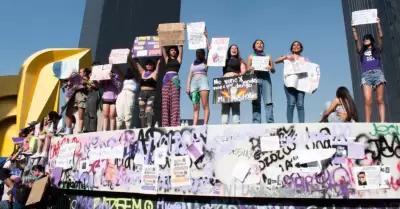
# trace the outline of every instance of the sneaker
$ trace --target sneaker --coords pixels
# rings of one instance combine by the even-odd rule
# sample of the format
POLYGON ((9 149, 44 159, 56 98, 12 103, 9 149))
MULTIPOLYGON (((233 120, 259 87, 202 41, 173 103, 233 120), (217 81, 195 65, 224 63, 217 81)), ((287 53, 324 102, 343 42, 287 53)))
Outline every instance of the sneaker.
POLYGON ((30 157, 31 158, 35 159, 33 158, 39 158, 41 154, 42 153, 38 153, 36 152, 35 154, 30 157))
POLYGON ((22 152, 23 155, 32 155, 33 153, 29 150, 22 152))
POLYGON ((47 152, 42 152, 40 155, 40 157, 48 157, 48 156, 47 152))
POLYGON ((20 161, 25 159, 25 156, 21 155, 19 155, 16 160, 19 161, 20 161))

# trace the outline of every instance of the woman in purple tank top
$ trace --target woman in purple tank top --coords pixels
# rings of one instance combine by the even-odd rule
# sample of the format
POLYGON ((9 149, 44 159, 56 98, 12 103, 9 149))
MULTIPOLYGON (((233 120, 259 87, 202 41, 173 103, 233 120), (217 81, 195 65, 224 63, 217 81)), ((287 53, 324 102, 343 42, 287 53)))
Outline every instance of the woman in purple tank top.
POLYGON ((371 122, 372 104, 372 94, 375 89, 376 91, 376 96, 380 118, 381 122, 385 122, 385 109, 384 98, 385 86, 386 82, 381 64, 381 55, 383 43, 383 35, 380 23, 379 18, 377 19, 378 37, 378 47, 375 46, 375 42, 374 37, 370 34, 365 35, 363 38, 363 43, 361 46, 356 28, 353 25, 353 33, 356 44, 357 50, 360 56, 360 59, 362 71, 361 80, 361 84, 363 88, 364 95, 365 117, 366 122, 371 122))
POLYGON ((206 31, 204 34, 206 36, 207 48, 207 54, 204 49, 196 49, 196 59, 191 65, 190 71, 188 76, 186 92, 189 96, 192 102, 193 106, 193 125, 197 125, 198 120, 199 116, 200 106, 200 99, 203 106, 204 114, 204 125, 208 124, 209 116, 210 112, 209 105, 209 92, 210 90, 208 82, 207 73, 208 69, 207 62, 207 57, 210 47, 208 36, 206 31))

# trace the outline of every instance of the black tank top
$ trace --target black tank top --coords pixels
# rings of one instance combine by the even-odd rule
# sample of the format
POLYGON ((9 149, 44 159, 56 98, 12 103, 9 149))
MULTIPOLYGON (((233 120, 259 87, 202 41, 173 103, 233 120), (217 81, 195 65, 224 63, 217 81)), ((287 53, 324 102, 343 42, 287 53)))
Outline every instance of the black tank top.
POLYGON ((227 60, 226 63, 225 67, 223 67, 223 72, 224 76, 225 74, 230 72, 239 73, 241 72, 240 68, 241 64, 240 60, 236 58, 232 58, 234 59, 227 60))
POLYGON ((151 87, 156 88, 157 82, 152 76, 151 78, 145 79, 141 78, 140 83, 142 88, 143 87, 151 87))
POLYGON ((174 72, 178 73, 181 65, 177 59, 170 59, 169 57, 167 64, 166 63, 167 70, 165 71, 170 72, 174 72))

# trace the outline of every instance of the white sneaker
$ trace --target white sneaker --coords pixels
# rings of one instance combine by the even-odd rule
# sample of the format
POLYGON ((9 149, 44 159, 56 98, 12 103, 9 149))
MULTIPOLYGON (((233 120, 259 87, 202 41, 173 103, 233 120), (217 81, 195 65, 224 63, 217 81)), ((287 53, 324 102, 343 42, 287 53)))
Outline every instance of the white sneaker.
POLYGON ((40 157, 48 157, 48 156, 47 152, 42 152, 40 155, 40 157))
POLYGON ((22 154, 27 155, 32 155, 33 153, 29 150, 22 152, 22 154))
POLYGON ((41 154, 42 153, 38 153, 36 152, 35 154, 30 157, 31 158, 35 159, 33 158, 39 158, 41 154))
POLYGON ((20 161, 25 159, 25 156, 21 155, 19 155, 16 160, 19 161, 20 161))

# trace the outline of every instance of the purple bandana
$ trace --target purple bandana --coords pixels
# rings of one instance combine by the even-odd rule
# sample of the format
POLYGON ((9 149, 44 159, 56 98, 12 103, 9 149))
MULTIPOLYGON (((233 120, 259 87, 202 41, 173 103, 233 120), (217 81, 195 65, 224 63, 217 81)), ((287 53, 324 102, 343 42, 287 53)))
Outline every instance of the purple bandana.
POLYGON ((257 56, 265 56, 264 52, 262 51, 254 51, 254 55, 257 56))
POLYGON ((162 87, 164 87, 164 86, 169 80, 178 75, 179 74, 175 72, 173 73, 169 73, 165 74, 164 78, 163 79, 162 87))
POLYGON ((143 73, 143 78, 145 79, 151 75, 152 73, 152 71, 145 71, 144 75, 143 73))
POLYGON ((202 64, 203 62, 203 60, 197 59, 196 59, 193 64, 196 65, 202 64))

